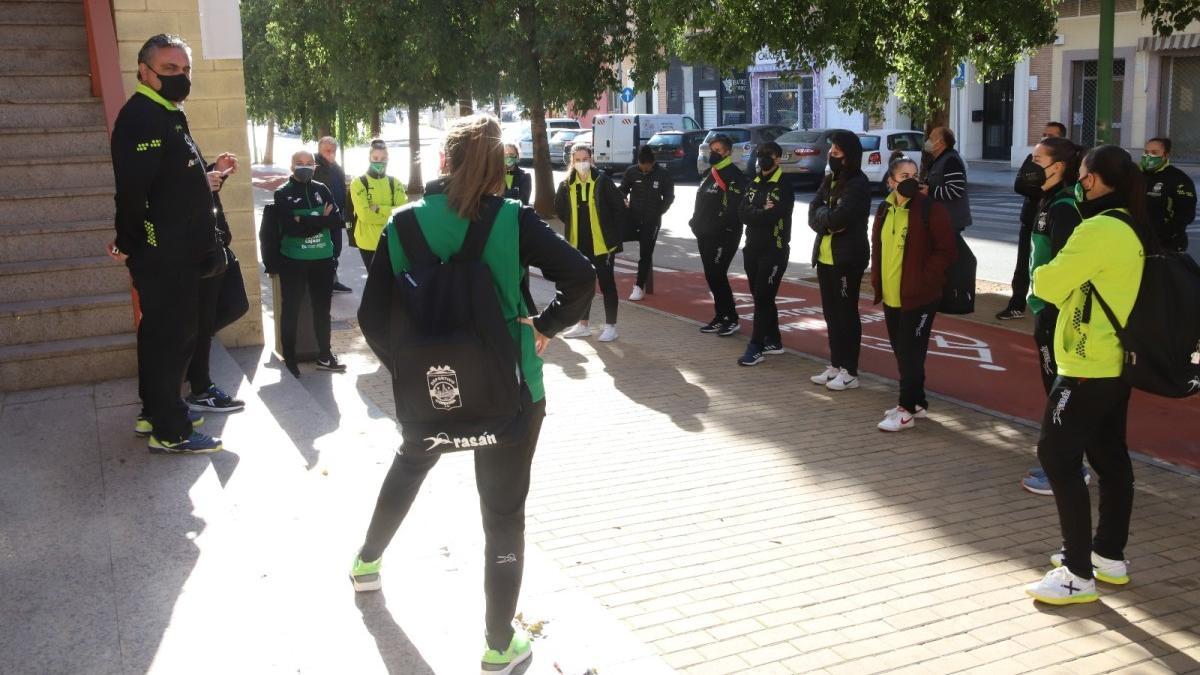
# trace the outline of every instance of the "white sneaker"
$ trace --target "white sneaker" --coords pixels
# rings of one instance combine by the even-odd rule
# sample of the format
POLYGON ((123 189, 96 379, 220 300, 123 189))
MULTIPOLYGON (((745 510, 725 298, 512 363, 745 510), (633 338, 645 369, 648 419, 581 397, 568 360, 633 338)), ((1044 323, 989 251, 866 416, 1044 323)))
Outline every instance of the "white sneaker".
POLYGON ((644 297, 644 293, 643 289, 639 286, 635 285, 633 288, 629 298, 630 301, 641 301, 644 297))
POLYGON ((826 367, 824 371, 821 374, 813 376, 810 379, 814 384, 825 385, 839 375, 841 371, 831 365, 826 367))
POLYGON ((881 431, 894 432, 915 428, 915 420, 913 416, 899 407, 888 412, 885 417, 877 426, 881 431))
POLYGON ((581 322, 561 334, 561 337, 566 338, 584 338, 592 336, 590 326, 581 322))
MULTIPOLYGON (((1128 561, 1108 559, 1092 551, 1091 556, 1094 576, 1097 580, 1116 585, 1128 584, 1130 580, 1128 573, 1128 561)), ((1061 552, 1051 555, 1051 561, 1054 567, 1058 568, 1063 566, 1065 555, 1061 552)))
POLYGON ((610 324, 606 324, 603 329, 598 339, 601 342, 610 342, 615 341, 618 337, 617 326, 610 324))
MULTIPOLYGON (((913 418, 924 419, 928 417, 927 409, 917 404, 915 413, 913 413, 913 418)), ((885 416, 899 410, 899 406, 883 411, 885 416)))
POLYGON ((1025 592, 1036 600, 1053 605, 1062 605, 1092 602, 1098 600, 1098 595, 1094 579, 1084 579, 1075 575, 1066 567, 1058 567, 1047 573, 1040 582, 1029 584, 1025 587, 1025 592))
POLYGON ((859 381, 857 376, 850 375, 846 369, 840 369, 839 374, 835 377, 827 382, 825 386, 830 390, 837 391, 841 391, 849 389, 855 389, 859 387, 859 381))

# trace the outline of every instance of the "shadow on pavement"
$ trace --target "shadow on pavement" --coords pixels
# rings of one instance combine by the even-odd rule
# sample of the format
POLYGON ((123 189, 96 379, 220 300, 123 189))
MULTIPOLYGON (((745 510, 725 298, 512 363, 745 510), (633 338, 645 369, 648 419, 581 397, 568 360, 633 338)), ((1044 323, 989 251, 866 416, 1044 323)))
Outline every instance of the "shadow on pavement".
POLYGON ((616 389, 632 401, 669 416, 672 422, 684 432, 704 432, 705 426, 699 416, 709 409, 709 398, 704 389, 688 382, 676 366, 672 365, 660 350, 651 350, 640 344, 617 341, 610 343, 595 343, 596 354, 604 365, 604 369, 612 378, 616 389), (646 386, 646 377, 651 379, 652 386, 646 386))
POLYGON ((434 671, 421 655, 418 649, 395 620, 387 606, 385 594, 381 591, 377 592, 355 594, 355 604, 361 614, 363 623, 374 639, 380 655, 389 675, 435 675, 434 671))

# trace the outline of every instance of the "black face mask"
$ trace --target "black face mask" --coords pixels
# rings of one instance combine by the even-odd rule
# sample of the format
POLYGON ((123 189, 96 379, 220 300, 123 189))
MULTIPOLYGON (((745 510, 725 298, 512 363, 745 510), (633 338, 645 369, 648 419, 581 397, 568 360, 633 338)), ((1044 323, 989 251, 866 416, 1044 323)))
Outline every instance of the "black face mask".
POLYGON ((773 156, 769 155, 757 157, 757 164, 760 171, 764 174, 769 174, 777 167, 773 156))
POLYGON ((898 183, 896 187, 896 192, 901 196, 907 199, 913 198, 919 191, 919 186, 918 181, 914 178, 908 178, 898 183))
POLYGON ((1047 179, 1045 168, 1037 164, 1031 159, 1023 164, 1019 172, 1019 179, 1023 185, 1032 188, 1036 188, 1040 189, 1047 179))
POLYGON ((840 175, 844 167, 844 158, 838 157, 830 156, 828 161, 830 169, 835 178, 840 175))
POLYGON ((715 165, 721 162, 725 158, 717 152, 713 151, 710 154, 708 158, 710 165, 715 165))
POLYGON ((164 98, 173 102, 183 102, 190 95, 191 81, 186 74, 162 75, 148 67, 157 76, 160 81, 160 88, 157 92, 164 98))
POLYGON ((313 177, 315 168, 311 166, 298 166, 294 168, 293 175, 296 180, 301 183, 308 183, 313 177))

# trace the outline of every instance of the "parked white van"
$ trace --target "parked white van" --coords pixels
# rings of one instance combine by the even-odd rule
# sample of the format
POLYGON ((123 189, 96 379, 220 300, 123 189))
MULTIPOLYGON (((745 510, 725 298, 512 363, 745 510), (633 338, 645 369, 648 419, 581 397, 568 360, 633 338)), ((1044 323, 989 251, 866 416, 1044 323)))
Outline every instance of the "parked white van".
POLYGON ((656 134, 662 131, 693 131, 701 128, 692 117, 678 114, 601 114, 593 117, 593 146, 596 167, 611 172, 616 172, 636 163, 637 150, 656 134))

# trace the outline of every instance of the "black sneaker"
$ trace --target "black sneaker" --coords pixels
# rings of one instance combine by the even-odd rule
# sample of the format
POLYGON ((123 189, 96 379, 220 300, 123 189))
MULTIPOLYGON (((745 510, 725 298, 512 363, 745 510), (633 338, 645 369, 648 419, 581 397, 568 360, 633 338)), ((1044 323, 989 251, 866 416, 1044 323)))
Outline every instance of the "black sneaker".
POLYGON ((716 331, 718 335, 723 337, 732 335, 738 331, 739 323, 738 319, 731 321, 722 321, 716 331))
POLYGON ((352 293, 354 290, 338 281, 335 281, 331 290, 335 293, 352 293))
POLYGON ((700 328, 700 332, 705 333, 717 333, 723 321, 715 317, 712 321, 700 328))
POLYGON ((188 438, 178 442, 163 441, 151 435, 148 444, 149 452, 156 454, 193 455, 202 454, 207 454, 220 451, 224 448, 220 439, 194 431, 188 438))
POLYGON ((1014 320, 1023 318, 1024 314, 1023 310, 1008 308, 995 315, 998 320, 1014 320))
POLYGON ((326 371, 342 373, 346 371, 346 366, 340 363, 335 356, 331 354, 327 357, 319 358, 316 362, 317 369, 326 371))
POLYGON ((215 385, 210 385, 204 393, 189 395, 185 400, 189 408, 194 411, 232 412, 244 409, 245 403, 228 395, 215 385))
POLYGON ((285 361, 285 368, 296 378, 300 378, 301 372, 297 363, 293 361, 285 361))

